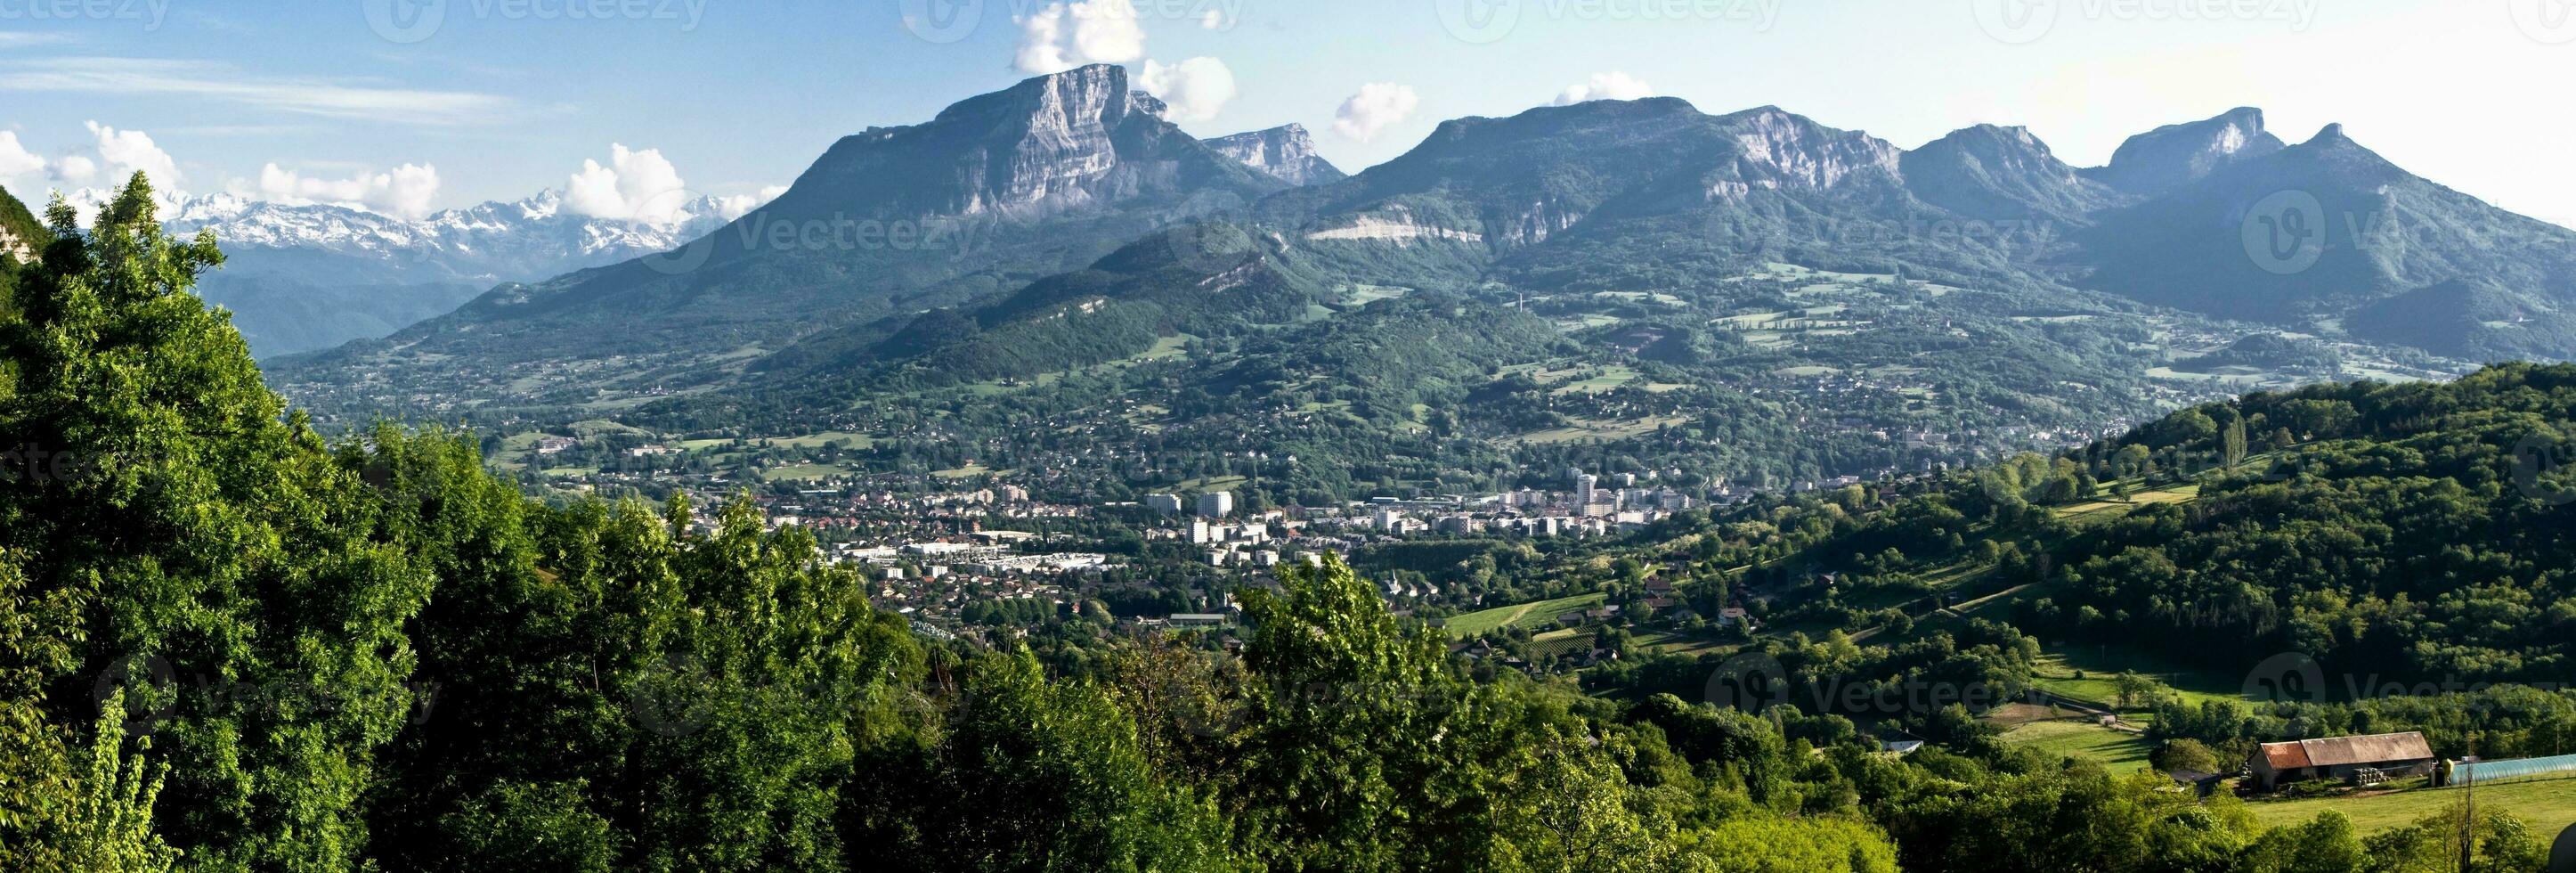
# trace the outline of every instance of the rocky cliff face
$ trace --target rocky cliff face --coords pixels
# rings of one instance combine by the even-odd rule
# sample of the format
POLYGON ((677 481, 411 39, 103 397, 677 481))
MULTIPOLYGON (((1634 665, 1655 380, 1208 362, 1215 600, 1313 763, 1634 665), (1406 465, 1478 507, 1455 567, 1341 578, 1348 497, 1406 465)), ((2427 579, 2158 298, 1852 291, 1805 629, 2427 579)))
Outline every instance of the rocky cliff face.
POLYGON ((802 217, 842 213, 884 218, 951 217, 1025 223, 1064 214, 1091 211, 1136 199, 1210 191, 1232 192, 1240 199, 1279 187, 1279 183, 1220 155, 1160 117, 1161 102, 1130 90, 1126 69, 1115 65, 1096 65, 1024 81, 1009 89, 964 100, 923 125, 871 129, 837 144, 776 203, 778 213, 802 217))
POLYGON ((2228 163, 2267 155, 2281 150, 2286 144, 2266 130, 2261 109, 2237 108, 2212 119, 2161 127, 2128 139, 2114 154, 2109 166, 2087 172, 2091 177, 2114 188, 2134 194, 2153 195, 2202 179, 2228 163))
POLYGON ((1301 124, 1290 125, 1207 140, 1206 145, 1220 153, 1295 185, 1304 185, 1333 182, 1348 177, 1345 173, 1318 155, 1309 133, 1301 124))
POLYGON ((1901 151, 1891 144, 1863 133, 1830 128, 1775 107, 1764 107, 1719 117, 1730 130, 1740 152, 1739 170, 1745 183, 1755 188, 1793 186, 1819 190, 1834 188, 1855 177, 1882 173, 1891 178, 1898 175, 1901 151))

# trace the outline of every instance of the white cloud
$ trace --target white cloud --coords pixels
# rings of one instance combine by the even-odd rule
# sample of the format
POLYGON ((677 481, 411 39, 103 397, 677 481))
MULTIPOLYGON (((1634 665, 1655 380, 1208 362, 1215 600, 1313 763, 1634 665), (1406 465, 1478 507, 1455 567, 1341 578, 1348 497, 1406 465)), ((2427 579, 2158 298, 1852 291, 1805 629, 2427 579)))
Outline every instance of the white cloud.
POLYGON ((84 124, 96 141, 100 161, 112 174, 111 182, 121 186, 135 172, 144 172, 156 190, 176 192, 182 180, 175 159, 154 143, 150 136, 139 130, 120 130, 91 121, 84 124))
POLYGON ((1210 9, 1201 16, 1200 23, 1203 29, 1212 30, 1225 30, 1231 28, 1234 22, 1221 10, 1210 9))
POLYGON ((1143 58, 1145 35, 1138 12, 1130 0, 1082 0, 1071 3, 1055 3, 1020 20, 1023 35, 1016 54, 1016 66, 1023 72, 1042 75, 1058 73, 1090 64, 1131 62, 1143 58))
POLYGON ((1363 142, 1370 142, 1385 129, 1408 118, 1419 106, 1419 95, 1409 86, 1388 82, 1366 84, 1337 109, 1334 130, 1341 135, 1363 142))
POLYGON ((346 179, 306 177, 272 162, 262 167, 257 190, 260 199, 290 205, 324 203, 368 210, 406 219, 420 219, 430 214, 441 183, 435 166, 406 164, 383 173, 360 173, 346 179))
POLYGON ((56 163, 55 175, 57 179, 71 186, 86 186, 96 181, 98 172, 96 163, 89 158, 78 155, 71 155, 60 159, 56 163))
POLYGON ((1238 93, 1235 77, 1225 64, 1213 57, 1196 57, 1170 66, 1147 60, 1141 79, 1142 88, 1170 106, 1169 117, 1175 121, 1202 121, 1214 118, 1238 93))
POLYGON ((688 196, 686 186, 674 167, 657 149, 631 150, 621 144, 613 144, 609 165, 586 159, 582 170, 569 178, 564 203, 569 210, 587 216, 664 224, 682 217, 688 196))
POLYGON ((729 222, 739 218, 775 199, 788 190, 786 185, 764 187, 756 195, 736 195, 716 199, 720 217, 729 222))
POLYGON ((1654 96, 1654 90, 1649 84, 1624 72, 1614 71, 1590 75, 1587 82, 1566 88, 1554 101, 1554 105, 1565 106, 1595 100, 1633 100, 1654 96))
POLYGON ((471 92, 437 91, 380 87, 369 80, 260 76, 223 64, 195 61, 102 57, 0 62, 0 90, 148 95, 158 97, 202 97, 265 109, 364 122, 442 126, 486 122, 517 105, 507 98, 471 92))
POLYGON ((0 131, 0 181, 42 172, 48 165, 44 159, 24 148, 14 131, 0 131))

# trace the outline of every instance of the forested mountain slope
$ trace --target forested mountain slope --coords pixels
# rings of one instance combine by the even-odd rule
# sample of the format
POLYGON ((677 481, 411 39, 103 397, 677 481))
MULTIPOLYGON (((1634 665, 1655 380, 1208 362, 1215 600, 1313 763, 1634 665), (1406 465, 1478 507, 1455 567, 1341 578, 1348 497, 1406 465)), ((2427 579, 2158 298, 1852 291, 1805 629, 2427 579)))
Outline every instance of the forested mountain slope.
POLYGON ((28 206, 4 189, 0 189, 0 254, 23 261, 32 259, 35 251, 50 234, 45 231, 43 223, 30 211, 28 206))

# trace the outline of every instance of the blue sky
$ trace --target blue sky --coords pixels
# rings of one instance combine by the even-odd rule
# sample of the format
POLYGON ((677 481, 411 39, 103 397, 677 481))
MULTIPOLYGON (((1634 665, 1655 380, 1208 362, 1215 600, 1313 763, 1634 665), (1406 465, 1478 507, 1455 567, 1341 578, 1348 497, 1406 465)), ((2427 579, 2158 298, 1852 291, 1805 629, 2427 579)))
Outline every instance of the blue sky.
POLYGON ((564 187, 590 160, 632 185, 684 183, 689 191, 747 196, 789 181, 837 137, 869 127, 922 121, 958 98, 1003 87, 1049 65, 1109 59, 1145 75, 1151 63, 1203 136, 1300 121, 1314 130, 1327 156, 1353 171, 1401 153, 1447 117, 1512 113, 1559 99, 1570 88, 1680 96, 1713 113, 1769 103, 1911 147, 1969 123, 2027 124, 2072 163, 2099 164, 2127 134, 2244 105, 2262 106, 2283 138, 2302 141, 2329 121, 2414 171, 2523 213, 2576 224, 2576 120, 2562 96, 2576 75, 2576 7, 2559 0, 1091 0, 1078 10, 1034 0, 277 0, 0 0, 0 181, 19 191, 124 166, 169 166, 184 191, 359 202, 390 212, 452 207, 564 187))

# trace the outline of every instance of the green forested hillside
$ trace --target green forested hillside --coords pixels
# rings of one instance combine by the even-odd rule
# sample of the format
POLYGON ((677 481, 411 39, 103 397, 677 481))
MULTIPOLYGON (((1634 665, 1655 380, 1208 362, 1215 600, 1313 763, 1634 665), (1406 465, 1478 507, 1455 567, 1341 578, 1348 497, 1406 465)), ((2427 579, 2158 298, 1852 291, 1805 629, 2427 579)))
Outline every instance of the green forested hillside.
POLYGON ((0 189, 0 231, 24 244, 32 246, 47 235, 41 222, 29 206, 5 189, 0 189))
MULTIPOLYGON (((1665 655, 1644 629, 1603 633, 1633 656, 1589 672, 1594 687, 1613 694, 1691 693, 1756 655, 1775 663, 1802 709, 1902 725, 1917 737, 1971 743, 1991 730, 1967 718, 1982 709, 2012 725, 2008 704, 2032 687, 2141 720, 2144 732, 2098 734, 2153 754, 2158 765, 2223 772, 2263 741, 2421 729, 2438 755, 2510 758, 2576 753, 2576 693, 2565 689, 2576 625, 2570 436, 2576 433, 2576 366, 2508 364, 2450 383, 2326 385, 2193 408, 2061 457, 2030 455, 1966 474, 1865 486, 1665 523, 1619 552, 1645 559, 1688 557, 1663 576, 1703 611, 1747 605, 1768 630, 1750 637, 1659 623, 1703 642, 1665 655), (1922 689, 1985 690, 1955 713, 1922 689)), ((1535 653, 1537 641, 1503 635, 1506 651, 1535 653)), ((1636 602, 1634 584, 1612 584, 1610 602, 1636 602)))
POLYGON ((26 253, 32 255, 36 244, 47 238, 43 231, 43 225, 30 213, 25 205, 4 189, 0 189, 0 313, 9 311, 14 295, 15 271, 12 266, 20 259, 20 247, 24 246, 26 253))
MULTIPOLYGON (((2325 385, 2188 409, 2120 437, 2056 458, 2032 456, 1968 475, 1886 488, 1851 500, 1782 508, 1774 518, 1714 527, 1711 534, 1766 566, 1848 571, 1864 590, 1960 564, 1985 568, 1981 590, 2032 583, 2013 603, 2012 621, 2037 634, 2123 644, 2180 661, 2241 671, 2275 653, 2306 652, 2337 672, 2378 676, 2387 681, 2550 682, 2566 675, 2576 630, 2576 548, 2567 519, 2576 491, 2567 463, 2576 433, 2576 366, 2500 365, 2452 383, 2325 385), (2197 483, 2188 501, 2150 500, 2140 493, 2197 483)), ((1849 619, 1851 610, 1819 603, 1820 614, 1849 619)))
MULTIPOLYGON (((33 255, 51 238, 43 223, 25 204, 5 189, 0 189, 0 267, 4 267, 8 262, 21 259, 21 255, 33 255)), ((9 278, 0 275, 0 301, 5 301, 9 278)))
MULTIPOLYGON (((1893 758, 1842 715, 1777 709, 1758 715, 1650 692, 1599 698, 1452 657, 1439 633, 1389 612, 1368 584, 1337 561, 1280 574, 1277 589, 1246 591, 1243 648, 1118 636, 1095 619, 1056 622, 998 650, 914 635, 902 618, 872 609, 861 577, 822 562, 802 529, 767 530, 747 500, 700 521, 688 504, 537 503, 486 472, 469 439, 386 428, 328 444, 262 386, 240 338, 187 291, 221 253, 161 236, 139 181, 109 205, 83 247, 19 273, 19 315, 0 320, 0 349, 15 377, 0 395, 0 444, 15 446, 0 492, 0 868, 13 870, 1413 870, 1640 871, 2441 870, 2458 857, 2442 821, 2362 839, 2337 815, 2267 833, 2241 808, 1938 727, 1965 717, 1945 709, 1921 727, 1950 743, 1893 758)), ((1967 676, 2026 657, 2032 645, 2006 627, 1978 624, 1844 657, 1850 669, 1967 676)), ((2532 870, 2543 844, 2514 819, 2488 811, 2474 829, 2477 869, 2532 870)), ((2266 417, 2287 427, 2424 426, 2444 408, 2434 393, 2409 414, 2358 402, 2353 420, 2284 403, 2266 417)), ((1920 524, 1801 523, 1799 536, 1913 538, 1920 524)), ((2021 497, 2000 493, 1969 508, 2001 525, 2028 520, 2021 497)), ((2187 419, 2148 455, 2177 459, 2206 438, 2187 419)), ((1959 524, 1927 504, 1924 524, 1956 534, 1959 524)))

